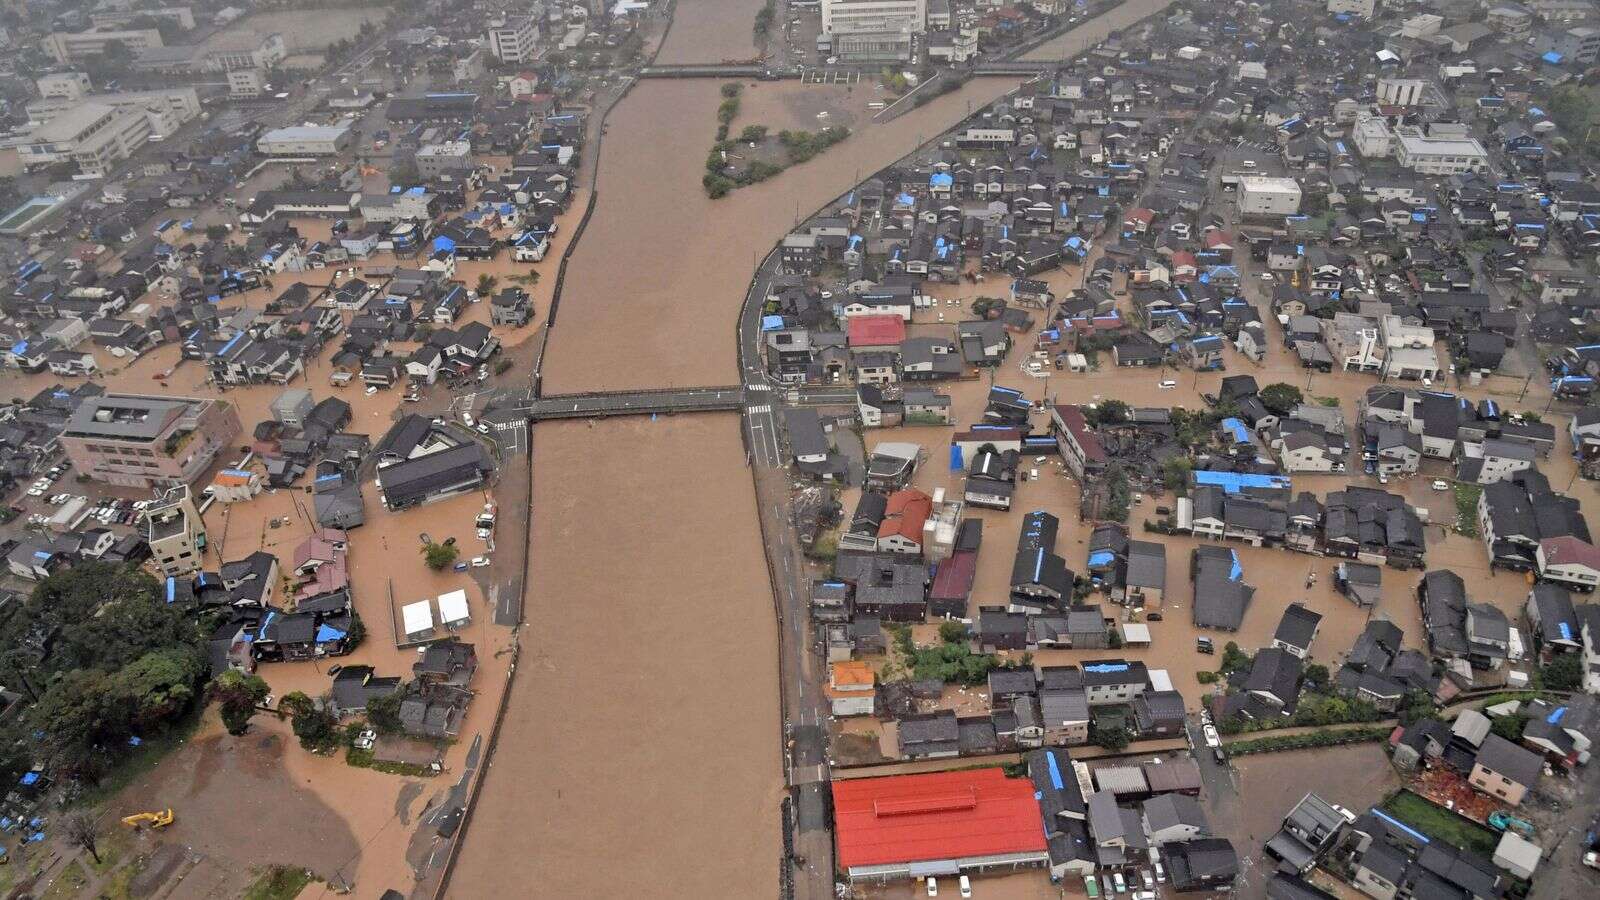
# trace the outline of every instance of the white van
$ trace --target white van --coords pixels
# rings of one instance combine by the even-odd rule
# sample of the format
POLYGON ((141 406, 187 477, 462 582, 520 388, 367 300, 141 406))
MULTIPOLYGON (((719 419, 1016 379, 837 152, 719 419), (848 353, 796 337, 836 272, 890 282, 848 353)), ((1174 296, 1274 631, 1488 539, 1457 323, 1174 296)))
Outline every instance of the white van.
POLYGON ((1177 381, 1168 379, 1170 380, 1162 380, 1159 384, 1160 389, 1174 389, 1177 385, 1177 381))

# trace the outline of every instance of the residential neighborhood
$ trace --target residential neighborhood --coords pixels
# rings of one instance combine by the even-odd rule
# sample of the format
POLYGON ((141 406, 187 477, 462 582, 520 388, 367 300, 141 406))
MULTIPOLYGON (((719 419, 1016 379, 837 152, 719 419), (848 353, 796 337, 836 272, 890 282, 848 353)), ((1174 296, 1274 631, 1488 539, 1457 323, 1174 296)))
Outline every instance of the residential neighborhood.
POLYGON ((1599 5, 1592 0, 1074 0, 770 0, 533 4, 413 0, 315 8, 298 0, 207 6, 28 0, 0 9, 0 325, 0 491, 0 778, 0 889, 15 897, 608 896, 1279 898, 1538 900, 1593 895, 1599 882, 1600 556, 1587 517, 1600 513, 1599 5))

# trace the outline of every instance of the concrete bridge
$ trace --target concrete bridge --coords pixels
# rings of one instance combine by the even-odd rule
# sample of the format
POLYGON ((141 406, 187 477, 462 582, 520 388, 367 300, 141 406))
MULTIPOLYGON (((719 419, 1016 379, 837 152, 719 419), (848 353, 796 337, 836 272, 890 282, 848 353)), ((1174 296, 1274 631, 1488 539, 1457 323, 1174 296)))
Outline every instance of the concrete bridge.
POLYGON ((523 409, 529 421, 678 413, 683 412, 728 411, 741 409, 745 400, 745 391, 738 386, 704 388, 603 392, 551 395, 532 400, 523 409))
POLYGON ((1042 74, 1060 68, 1062 64, 1058 62, 1047 62, 1012 60, 982 61, 971 70, 975 76, 1026 76, 1042 74))
POLYGON ((778 76, 762 66, 733 64, 685 64, 683 65, 655 65, 643 67, 639 71, 639 78, 755 78, 765 80, 776 80, 778 76))

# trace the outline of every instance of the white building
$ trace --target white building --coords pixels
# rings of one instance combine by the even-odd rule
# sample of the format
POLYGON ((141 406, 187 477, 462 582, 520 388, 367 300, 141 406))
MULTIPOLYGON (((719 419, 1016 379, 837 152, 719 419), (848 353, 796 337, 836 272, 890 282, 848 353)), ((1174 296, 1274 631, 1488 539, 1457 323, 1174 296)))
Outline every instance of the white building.
POLYGON ((831 41, 832 52, 842 59, 867 60, 901 60, 910 58, 914 36, 925 32, 927 25, 927 0, 825 0, 822 4, 822 35, 831 41))
POLYGON ((231 97, 248 99, 260 97, 264 92, 266 83, 264 70, 252 68, 245 68, 228 71, 228 82, 231 97))
POLYGON ((1379 103, 1406 106, 1420 105, 1426 96, 1427 86, 1426 78, 1395 76, 1378 79, 1377 96, 1379 103))
POLYGON ((534 60, 540 34, 538 24, 532 17, 521 16, 490 23, 487 32, 489 52, 503 63, 520 63, 534 60))
POLYGON ((1488 156, 1482 144, 1473 137, 1426 137, 1414 131, 1397 134, 1394 144, 1397 161, 1403 166, 1420 174, 1446 176, 1488 169, 1488 156))
POLYGON ((42 49, 59 63, 66 64, 88 57, 102 55, 109 44, 117 43, 136 55, 148 49, 164 46, 160 32, 155 29, 143 29, 121 30, 108 29, 73 33, 55 32, 44 38, 41 43, 42 49))
POLYGON ((92 88, 89 76, 82 72, 60 72, 45 75, 38 78, 36 83, 41 96, 46 99, 62 100, 74 102, 88 94, 92 88))
POLYGON ((206 71, 219 71, 226 72, 238 69, 272 69, 287 57, 287 48, 281 33, 262 34, 250 32, 229 37, 226 41, 212 39, 200 61, 200 68, 206 71))
MULTIPOLYGON (((169 133, 177 127, 200 116, 201 107, 196 90, 191 87, 93 94, 85 98, 88 102, 124 111, 135 111, 151 116, 151 127, 158 133, 169 133)), ((43 124, 77 108, 81 102, 56 99, 42 99, 28 103, 26 109, 31 123, 43 124)))
POLYGON ((126 158, 145 144, 152 132, 149 117, 141 113, 96 103, 82 103, 35 129, 18 149, 19 159, 25 167, 39 167, 66 161, 75 162, 84 175, 104 175, 114 161, 126 158))
POLYGON ((262 135, 257 142, 257 150, 265 156, 304 156, 337 155, 351 143, 351 132, 349 126, 296 126, 272 130, 262 135))
POLYGON ((1261 176, 1246 176, 1239 179, 1238 198, 1240 215, 1292 215, 1299 211, 1302 195, 1301 188, 1293 178, 1261 176))
POLYGON ((1358 153, 1364 158, 1371 159, 1386 158, 1392 154, 1394 135, 1384 119, 1375 116, 1358 120, 1352 133, 1352 140, 1358 153))
POLYGON ((1327 0, 1327 12, 1334 15, 1343 14, 1357 15, 1369 19, 1373 17, 1376 5, 1375 0, 1327 0))
POLYGON ((822 31, 834 35, 853 33, 907 31, 916 34, 926 29, 927 11, 926 0, 826 0, 822 5, 822 31))

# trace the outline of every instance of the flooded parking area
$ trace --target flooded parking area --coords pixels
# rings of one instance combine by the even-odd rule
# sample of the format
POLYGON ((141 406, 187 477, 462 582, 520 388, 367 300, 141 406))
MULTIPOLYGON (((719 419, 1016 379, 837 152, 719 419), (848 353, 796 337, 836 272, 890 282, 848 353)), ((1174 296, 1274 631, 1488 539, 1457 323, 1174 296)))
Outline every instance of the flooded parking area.
POLYGON ((732 877, 745 897, 771 894, 781 852, 778 810, 783 791, 776 692, 776 623, 736 418, 727 413, 538 425, 534 430, 535 464, 530 576, 518 678, 451 887, 453 897, 523 896, 533 883, 555 897, 726 896, 732 877))

